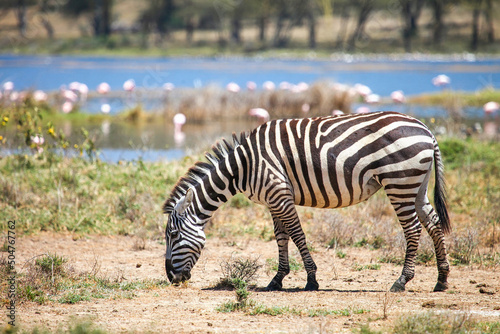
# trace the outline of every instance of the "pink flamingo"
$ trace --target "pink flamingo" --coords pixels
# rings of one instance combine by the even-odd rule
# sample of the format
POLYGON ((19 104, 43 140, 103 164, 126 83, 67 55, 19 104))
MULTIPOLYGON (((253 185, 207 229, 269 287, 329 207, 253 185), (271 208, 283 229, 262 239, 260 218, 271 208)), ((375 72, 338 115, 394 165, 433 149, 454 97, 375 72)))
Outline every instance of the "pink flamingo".
POLYGON ((486 114, 491 114, 500 109, 500 104, 497 102, 491 101, 485 104, 484 103, 483 109, 486 114))
POLYGON ((111 106, 109 104, 105 103, 101 105, 101 112, 105 114, 108 114, 111 110, 111 106))
POLYGON ((308 103, 304 103, 301 108, 302 112, 304 113, 308 113, 310 110, 310 105, 308 103))
POLYGON ((62 111, 65 113, 69 113, 73 110, 74 106, 72 102, 70 101, 65 101, 62 105, 62 111))
POLYGON ((270 91, 275 90, 275 84, 271 81, 265 81, 263 84, 263 88, 266 90, 270 91))
POLYGON ((405 101, 405 96, 403 92, 404 91, 398 90, 397 91, 393 91, 390 96, 393 101, 393 102, 398 103, 404 103, 405 101))
POLYGON ((259 122, 264 123, 270 120, 270 116, 268 112, 268 111, 262 108, 253 108, 249 110, 249 115, 252 116, 256 117, 259 122))
POLYGON ((340 110, 336 109, 332 111, 332 116, 339 116, 344 115, 344 112, 340 110))
POLYGON ((133 79, 127 79, 123 84, 123 89, 128 92, 132 92, 135 88, 136 87, 135 82, 133 79))
POLYGON ((371 94, 372 94, 372 90, 367 86, 362 84, 357 83, 359 84, 355 84, 354 87, 355 91, 360 95, 365 98, 366 97, 371 94))
MULTIPOLYGON (((3 86, 4 93, 8 93, 12 92, 14 88, 14 83, 10 81, 8 81, 4 83, 3 86)), ((5 94, 7 95, 9 94, 5 94)))
POLYGON ((356 114, 365 114, 371 112, 370 108, 365 106, 362 106, 358 107, 355 111, 356 114))
POLYGON ((440 74, 432 79, 432 82, 434 86, 439 87, 444 87, 448 86, 451 82, 450 78, 447 76, 443 74, 440 74))
POLYGON ((252 81, 248 81, 246 84, 247 90, 251 91, 255 91, 257 89, 257 85, 256 83, 252 81))
POLYGON ((166 91, 170 91, 174 90, 175 87, 173 83, 168 82, 164 84, 163 85, 163 89, 166 91))
POLYGON ((48 96, 46 93, 41 90, 36 90, 33 94, 33 99, 37 102, 45 102, 47 100, 48 96))
POLYGON ((226 85, 226 90, 230 92, 237 93, 240 91, 240 86, 237 84, 233 82, 231 82, 226 85))
POLYGON ((187 119, 185 115, 181 113, 176 113, 173 118, 174 128, 174 140, 177 146, 181 145, 184 142, 185 138, 185 134, 182 130, 183 125, 185 124, 187 119))
POLYGON ((380 96, 377 94, 369 94, 369 95, 365 97, 365 102, 370 104, 374 104, 379 102, 380 100, 380 96))
POLYGON ((109 83, 103 82, 99 84, 97 88, 97 92, 100 94, 104 94, 102 95, 109 93, 110 89, 109 83))

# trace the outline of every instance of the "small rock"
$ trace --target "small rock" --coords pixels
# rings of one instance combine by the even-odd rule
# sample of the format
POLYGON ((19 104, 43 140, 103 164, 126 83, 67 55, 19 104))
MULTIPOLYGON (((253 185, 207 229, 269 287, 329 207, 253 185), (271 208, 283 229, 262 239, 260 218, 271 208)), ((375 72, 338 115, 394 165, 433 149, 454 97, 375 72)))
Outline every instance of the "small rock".
POLYGON ((214 326, 213 325, 213 324, 209 322, 206 324, 210 327, 214 326))
POLYGON ((488 286, 484 283, 480 283, 475 286, 478 288, 484 287, 488 286))
POLYGON ((494 295, 495 293, 496 292, 491 289, 483 287, 482 286, 479 290, 480 293, 490 295, 494 295))
POLYGON ((136 268, 139 268, 143 265, 141 263, 137 263, 136 266, 136 268))
POLYGON ((117 313, 119 311, 115 309, 114 308, 112 312, 117 313))
POLYGON ((35 311, 35 315, 36 314, 40 315, 41 313, 39 311, 35 311))
POLYGON ((476 281, 471 279, 469 282, 471 283, 469 284, 476 284, 477 282, 476 281))

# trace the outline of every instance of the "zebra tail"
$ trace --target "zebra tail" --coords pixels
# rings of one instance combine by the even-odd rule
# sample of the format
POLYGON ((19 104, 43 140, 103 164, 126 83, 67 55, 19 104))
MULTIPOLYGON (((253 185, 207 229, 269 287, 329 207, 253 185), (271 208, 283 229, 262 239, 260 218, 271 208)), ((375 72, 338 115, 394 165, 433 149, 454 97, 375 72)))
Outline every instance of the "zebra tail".
POLYGON ((434 139, 435 178, 434 201, 437 213, 438 214, 442 230, 445 235, 451 232, 451 227, 450 220, 447 208, 446 189, 445 185, 444 172, 444 166, 439 148, 436 139, 434 139))

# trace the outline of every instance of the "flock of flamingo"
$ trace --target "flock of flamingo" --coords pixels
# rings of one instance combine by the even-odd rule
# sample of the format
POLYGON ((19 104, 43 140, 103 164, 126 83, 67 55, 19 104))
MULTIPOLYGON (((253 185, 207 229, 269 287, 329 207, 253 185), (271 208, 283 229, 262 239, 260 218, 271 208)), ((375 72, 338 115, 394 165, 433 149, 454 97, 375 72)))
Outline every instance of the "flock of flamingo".
MULTIPOLYGON (((74 81, 70 83, 67 88, 63 85, 59 91, 59 99, 62 103, 60 108, 65 114, 73 111, 77 103, 84 103, 88 97, 89 89, 86 84, 74 81)), ((360 96, 367 105, 379 103, 381 98, 378 94, 373 93, 371 89, 367 86, 362 84, 355 84, 352 88, 338 83, 334 85, 334 89, 342 91, 347 91, 351 97, 360 96)), ((296 93, 306 92, 310 86, 304 82, 294 84, 284 81, 276 87, 275 83, 271 81, 265 81, 262 85, 262 89, 268 91, 272 91, 276 89, 287 90, 296 93)), ((24 91, 19 92, 14 89, 14 82, 8 81, 3 84, 3 89, 0 93, 0 100, 14 102, 22 100, 27 96, 28 92, 24 91)), ((174 132, 174 136, 176 141, 183 141, 184 135, 182 131, 182 127, 187 121, 186 117, 183 113, 178 113, 173 116, 174 132)), ((263 108, 257 107, 249 110, 249 115, 255 118, 260 124, 269 121, 270 117, 269 112, 263 108)), ((437 87, 442 88, 446 88, 450 86, 451 81, 449 77, 443 74, 440 74, 432 79, 432 84, 437 87)), ((397 90, 390 93, 390 98, 394 103, 401 104, 406 102, 406 98, 402 90, 397 90)), ((500 109, 500 103, 491 101, 483 105, 483 109, 486 114, 492 114, 500 109)), ((35 90, 32 94, 32 98, 38 102, 42 102, 47 101, 48 97, 47 93, 41 90, 35 90)), ((128 79, 123 84, 123 90, 130 94, 137 88, 134 79, 128 79)), ((97 86, 96 91, 98 94, 104 96, 110 92, 111 88, 108 83, 102 82, 97 86)), ((235 82, 231 82, 226 85, 226 91, 236 94, 241 91, 241 87, 235 82)), ((254 81, 249 81, 246 85, 247 91, 254 91, 258 89, 258 85, 254 81)), ((372 110, 367 106, 360 106, 353 112, 358 113, 367 113, 372 110)), ((100 108, 101 112, 106 114, 111 111, 111 106, 107 103, 103 103, 100 108)), ((164 91, 172 91, 176 88, 173 83, 168 82, 163 85, 164 91)), ((39 147, 43 142, 43 137, 39 138, 33 138, 33 142, 39 147)), ((339 116, 345 113, 341 110, 332 110, 332 116, 339 116)), ((305 103, 302 106, 302 110, 306 115, 310 108, 309 104, 305 103)))

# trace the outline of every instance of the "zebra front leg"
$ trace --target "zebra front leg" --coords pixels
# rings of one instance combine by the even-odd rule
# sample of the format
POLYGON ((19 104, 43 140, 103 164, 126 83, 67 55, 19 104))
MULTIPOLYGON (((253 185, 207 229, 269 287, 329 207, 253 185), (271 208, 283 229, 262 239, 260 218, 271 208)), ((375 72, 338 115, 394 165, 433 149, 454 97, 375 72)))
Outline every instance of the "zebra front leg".
POLYGON ((282 282, 285 276, 289 274, 290 271, 288 253, 288 248, 289 236, 280 219, 273 215, 274 231, 276 239, 278 246, 279 257, 278 272, 266 288, 267 291, 276 291, 282 289, 282 282))
POLYGON ((404 266, 401 275, 392 286, 390 290, 392 292, 400 292, 405 291, 405 285, 414 277, 415 269, 415 260, 422 228, 422 226, 418 219, 414 208, 410 209, 406 207, 402 210, 400 206, 396 211, 398 214, 398 218, 403 228, 406 241, 406 252, 404 266))
POLYGON ((282 204, 279 212, 274 211, 273 216, 279 217, 287 233, 297 247, 301 255, 307 275, 307 283, 304 289, 306 291, 315 291, 319 289, 319 285, 316 279, 316 274, 317 268, 307 247, 306 238, 301 226, 299 218, 292 200, 282 204))

